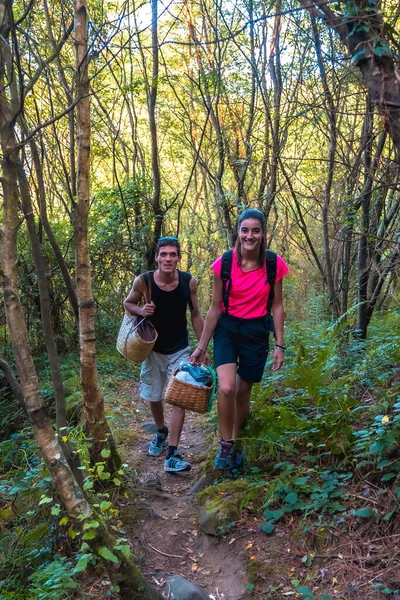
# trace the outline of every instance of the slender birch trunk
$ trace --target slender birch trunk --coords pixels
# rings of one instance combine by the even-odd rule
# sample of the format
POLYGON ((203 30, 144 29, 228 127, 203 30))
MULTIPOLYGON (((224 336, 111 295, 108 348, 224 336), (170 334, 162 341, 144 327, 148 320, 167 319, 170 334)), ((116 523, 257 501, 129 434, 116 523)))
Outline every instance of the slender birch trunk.
POLYGON ((86 0, 76 0, 74 10, 76 66, 76 91, 80 101, 77 105, 77 129, 78 151, 77 180, 77 199, 74 217, 74 229, 76 276, 79 307, 79 322, 81 381, 86 417, 87 434, 91 440, 89 451, 92 464, 105 461, 101 454, 103 449, 111 449, 111 454, 107 461, 107 470, 113 473, 121 464, 105 415, 103 397, 99 387, 96 363, 95 308, 92 287, 88 238, 88 226, 90 182, 90 109, 87 37, 87 11, 86 0))

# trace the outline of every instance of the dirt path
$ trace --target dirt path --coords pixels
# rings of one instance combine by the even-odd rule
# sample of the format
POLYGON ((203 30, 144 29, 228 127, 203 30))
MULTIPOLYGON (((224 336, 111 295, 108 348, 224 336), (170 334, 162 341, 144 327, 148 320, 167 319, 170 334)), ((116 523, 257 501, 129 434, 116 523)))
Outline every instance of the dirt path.
MULTIPOLYGON (((245 589, 247 579, 242 557, 236 548, 226 540, 207 535, 201 532, 197 525, 196 497, 191 490, 201 476, 201 467, 204 460, 210 443, 206 438, 206 418, 200 415, 187 411, 180 447, 181 455, 193 465, 191 471, 178 474, 165 473, 163 469, 165 454, 158 458, 148 456, 148 445, 154 434, 148 430, 153 428, 148 406, 137 399, 138 388, 131 388, 132 426, 136 426, 139 431, 138 440, 127 459, 136 472, 141 485, 137 499, 145 507, 143 519, 140 524, 140 540, 142 549, 141 568, 152 583, 161 586, 168 575, 179 574, 204 587, 211 599, 240 600, 246 596, 245 589)), ((170 407, 166 405, 167 423, 170 407)))

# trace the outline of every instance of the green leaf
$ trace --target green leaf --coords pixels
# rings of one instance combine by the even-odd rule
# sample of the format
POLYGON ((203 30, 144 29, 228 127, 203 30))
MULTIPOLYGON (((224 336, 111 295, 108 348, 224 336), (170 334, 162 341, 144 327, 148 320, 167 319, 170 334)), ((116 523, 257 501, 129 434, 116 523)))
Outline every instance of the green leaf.
POLYGON ((111 451, 107 449, 102 449, 101 454, 102 457, 105 458, 109 458, 111 454, 111 451))
POLYGON ((112 503, 108 501, 102 501, 100 504, 100 508, 101 512, 103 512, 109 509, 112 505, 112 503))
POLYGON ((59 515, 61 511, 60 506, 61 505, 57 504, 51 508, 51 514, 57 516, 59 515))
POLYGON ((310 478, 309 476, 305 476, 303 477, 299 477, 293 480, 293 484, 298 485, 304 485, 310 478))
POLYGON ((269 521, 269 522, 261 524, 259 527, 260 530, 269 535, 270 534, 274 531, 274 523, 271 521, 269 521))
POLYGON ((73 540, 77 537, 78 533, 70 526, 68 529, 68 536, 73 540))
POLYGON ((366 49, 363 49, 359 51, 352 57, 351 62, 352 64, 356 64, 361 56, 366 52, 366 49))
POLYGON ((51 497, 42 496, 39 502, 39 506, 42 505, 50 503, 53 501, 53 498, 51 497))
POLYGON ((91 529, 95 529, 99 527, 99 522, 95 520, 91 521, 85 522, 83 527, 84 531, 91 529))
POLYGON ((96 534, 94 529, 92 529, 83 534, 82 539, 85 540, 90 540, 95 538, 96 534))
POLYGON ((89 561, 92 556, 92 554, 83 554, 78 561, 73 571, 75 573, 84 571, 86 568, 89 561))
POLYGON ((83 485, 83 490, 85 491, 90 489, 93 488, 93 482, 89 480, 86 480, 83 485))
POLYGON ((295 492, 291 492, 286 496, 285 501, 289 504, 294 504, 296 503, 298 498, 298 494, 295 492))
POLYGON ((370 507, 366 507, 364 508, 363 508, 353 511, 354 516, 357 516, 363 518, 369 518, 375 514, 375 509, 374 509, 370 507))
POLYGON ((113 481, 114 483, 117 487, 121 485, 121 481, 117 478, 115 478, 117 477, 113 478, 113 481))
POLYGON ((119 562, 117 556, 110 551, 107 547, 101 547, 98 551, 99 555, 101 556, 105 559, 112 562, 117 563, 119 562))
POLYGON ((297 588, 296 586, 296 591, 300 594, 302 599, 307 600, 312 600, 316 599, 311 589, 307 586, 298 586, 297 588))
POLYGON ((392 510, 387 513, 383 518, 384 521, 389 521, 390 519, 396 511, 397 510, 397 506, 395 506, 392 510))
POLYGON ((381 481, 383 482, 385 481, 389 481, 393 479, 397 476, 397 473, 392 472, 388 472, 390 473, 387 473, 381 477, 381 481))
POLYGON ((131 552, 130 546, 125 544, 114 545, 114 549, 120 551, 125 558, 128 559, 129 559, 131 552))

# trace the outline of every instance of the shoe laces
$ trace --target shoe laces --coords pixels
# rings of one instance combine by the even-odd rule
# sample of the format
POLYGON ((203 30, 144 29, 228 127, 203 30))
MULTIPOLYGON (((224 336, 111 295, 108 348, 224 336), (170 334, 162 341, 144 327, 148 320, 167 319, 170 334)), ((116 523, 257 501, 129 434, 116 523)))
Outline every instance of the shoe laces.
POLYGON ((232 454, 233 449, 233 445, 229 443, 225 442, 221 442, 220 457, 223 458, 227 458, 231 456, 232 454))
POLYGON ((156 437, 155 441, 154 439, 153 441, 157 447, 162 447, 166 438, 166 435, 164 438, 164 436, 162 437, 163 434, 157 434, 156 437))

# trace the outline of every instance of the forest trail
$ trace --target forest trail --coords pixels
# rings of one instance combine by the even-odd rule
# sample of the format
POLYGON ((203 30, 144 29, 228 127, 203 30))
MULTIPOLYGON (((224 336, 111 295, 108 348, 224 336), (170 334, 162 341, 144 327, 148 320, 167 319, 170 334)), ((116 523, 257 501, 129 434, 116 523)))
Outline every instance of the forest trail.
MULTIPOLYGON (((196 498, 192 488, 202 476, 202 464, 205 459, 210 443, 207 439, 205 416, 187 411, 179 448, 183 457, 193 465, 190 471, 177 474, 163 472, 165 452, 159 457, 148 456, 148 446, 154 434, 154 427, 148 406, 138 398, 138 385, 129 388, 125 393, 131 397, 124 405, 128 410, 129 427, 138 432, 138 439, 125 459, 136 472, 140 484, 137 501, 143 509, 143 519, 139 522, 140 564, 142 570, 151 583, 160 587, 164 584, 166 576, 178 574, 202 586, 213 600, 240 600, 246 596, 245 588, 247 580, 243 558, 234 542, 205 534, 198 528, 197 519, 196 498)), ((171 407, 166 404, 165 408, 167 425, 171 407)))

